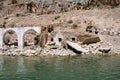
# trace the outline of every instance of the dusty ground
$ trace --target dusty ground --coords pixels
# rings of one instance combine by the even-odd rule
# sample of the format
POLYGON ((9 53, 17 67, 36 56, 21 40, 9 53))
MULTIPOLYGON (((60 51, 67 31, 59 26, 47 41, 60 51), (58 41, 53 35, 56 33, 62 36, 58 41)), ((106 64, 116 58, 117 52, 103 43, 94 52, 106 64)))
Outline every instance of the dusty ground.
MULTIPOLYGON (((48 14, 50 15, 46 14, 44 15, 30 14, 26 14, 23 16, 16 17, 15 14, 9 15, 5 17, 1 18, 0 19, 0 24, 4 24, 3 23, 5 20, 7 24, 6 27, 11 27, 11 24, 14 24, 16 28, 17 27, 21 27, 34 26, 46 26, 52 24, 56 26, 56 30, 63 30, 70 31, 68 30, 75 32, 85 32, 85 30, 86 26, 90 23, 102 31, 104 31, 109 30, 115 32, 119 32, 120 34, 120 7, 112 9, 104 9, 100 10, 96 9, 92 10, 74 10, 69 12, 56 14, 48 14), (79 28, 72 30, 74 29, 72 29, 68 27, 72 25, 71 24, 77 24, 77 25, 79 28), (58 17, 59 15, 59 18, 56 19, 56 17, 58 17), (73 21, 70 23, 69 22, 69 21, 73 21)), ((120 51, 119 44, 120 46, 119 38, 120 40, 120 36, 109 36, 104 35, 100 36, 100 37, 105 44, 107 45, 106 42, 110 42, 110 45, 111 43, 113 49, 115 50, 115 49, 119 50, 118 52, 120 51)))
POLYGON ((52 14, 46 15, 48 14, 42 15, 31 14, 27 14, 24 16, 16 17, 14 14, 7 16, 3 18, 0 18, 0 24, 3 24, 4 20, 5 21, 7 22, 7 26, 5 27, 9 27, 12 25, 10 24, 14 24, 16 27, 27 26, 35 26, 39 25, 46 26, 50 24, 61 23, 69 23, 67 22, 71 20, 74 22, 72 23, 77 23, 79 26, 84 27, 85 27, 87 23, 92 22, 93 25, 102 29, 109 28, 113 28, 114 30, 118 30, 120 23, 120 8, 113 8, 115 9, 110 9, 98 10, 94 9, 96 10, 76 10, 69 12, 56 14, 52 14), (55 18, 56 16, 60 16, 60 18, 56 19, 55 18))

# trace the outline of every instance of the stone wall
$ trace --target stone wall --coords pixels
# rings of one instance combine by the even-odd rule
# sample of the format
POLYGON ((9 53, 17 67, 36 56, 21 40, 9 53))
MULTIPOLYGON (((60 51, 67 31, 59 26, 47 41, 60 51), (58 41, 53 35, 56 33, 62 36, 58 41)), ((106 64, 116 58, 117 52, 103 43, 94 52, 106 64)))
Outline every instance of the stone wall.
POLYGON ((23 47, 24 43, 23 37, 26 31, 27 32, 29 30, 33 30, 40 34, 41 28, 42 27, 22 27, 18 28, 0 28, 0 37, 1 35, 0 42, 0 47, 2 47, 4 43, 3 42, 3 38, 5 33, 10 30, 15 32, 17 34, 18 38, 18 47, 23 47))

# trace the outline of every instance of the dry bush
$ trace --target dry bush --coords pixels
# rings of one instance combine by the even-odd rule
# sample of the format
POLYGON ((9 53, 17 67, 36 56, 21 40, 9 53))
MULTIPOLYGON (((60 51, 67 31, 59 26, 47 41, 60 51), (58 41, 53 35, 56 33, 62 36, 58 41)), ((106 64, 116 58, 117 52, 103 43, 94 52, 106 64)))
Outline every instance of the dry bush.
POLYGON ((72 27, 72 29, 75 29, 79 26, 77 24, 73 24, 72 27))

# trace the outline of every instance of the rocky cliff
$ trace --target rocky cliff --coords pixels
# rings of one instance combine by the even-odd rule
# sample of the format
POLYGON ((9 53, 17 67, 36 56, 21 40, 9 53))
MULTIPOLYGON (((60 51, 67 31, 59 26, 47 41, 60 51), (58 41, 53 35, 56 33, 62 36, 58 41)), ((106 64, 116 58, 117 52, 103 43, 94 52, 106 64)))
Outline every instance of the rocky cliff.
POLYGON ((28 12, 29 13, 46 14, 54 13, 67 12, 67 11, 76 10, 85 9, 85 10, 97 8, 101 9, 102 8, 113 8, 117 6, 119 6, 120 2, 120 0, 0 0, 0 16, 5 16, 13 13, 17 13, 21 12, 26 13, 28 12))

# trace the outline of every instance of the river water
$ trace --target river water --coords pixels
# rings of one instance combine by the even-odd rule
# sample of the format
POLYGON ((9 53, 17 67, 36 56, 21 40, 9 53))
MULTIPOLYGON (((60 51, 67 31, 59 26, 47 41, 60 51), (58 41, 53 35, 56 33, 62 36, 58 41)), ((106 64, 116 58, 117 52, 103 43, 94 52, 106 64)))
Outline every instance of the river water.
POLYGON ((6 57, 4 56, 0 57, 0 80, 120 80, 120 56, 110 56, 106 55, 108 56, 83 56, 65 57, 6 57))

